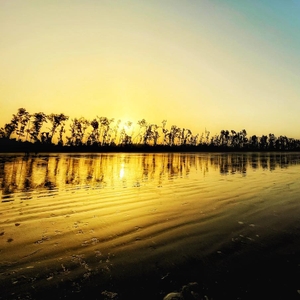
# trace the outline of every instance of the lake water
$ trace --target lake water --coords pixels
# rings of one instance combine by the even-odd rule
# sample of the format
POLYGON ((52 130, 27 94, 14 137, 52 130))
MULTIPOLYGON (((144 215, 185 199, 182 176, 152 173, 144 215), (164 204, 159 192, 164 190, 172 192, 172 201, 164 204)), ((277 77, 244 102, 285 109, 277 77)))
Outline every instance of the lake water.
POLYGON ((25 156, 20 154, 1 154, 0 160, 0 299, 163 299, 166 294, 180 290, 182 286, 192 282, 197 282, 198 299, 300 299, 300 153, 177 153, 133 154, 120 153, 114 154, 42 154, 25 156))

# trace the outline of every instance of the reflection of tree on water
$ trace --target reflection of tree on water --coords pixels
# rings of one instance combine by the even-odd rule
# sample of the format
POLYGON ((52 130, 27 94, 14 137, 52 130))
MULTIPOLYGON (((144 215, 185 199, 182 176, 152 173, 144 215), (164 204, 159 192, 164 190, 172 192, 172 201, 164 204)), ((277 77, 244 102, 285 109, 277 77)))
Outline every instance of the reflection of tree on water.
POLYGON ((58 157, 54 158, 53 159, 53 168, 48 168, 49 162, 49 156, 46 161, 47 161, 46 168, 45 176, 44 187, 50 190, 54 190, 56 187, 56 179, 55 179, 58 174, 58 167, 59 159, 58 157))
POLYGON ((220 169, 220 173, 224 174, 233 173, 246 173, 248 168, 250 168, 254 170, 260 167, 263 169, 272 171, 278 168, 285 168, 289 165, 299 164, 299 155, 295 154, 273 153, 266 154, 262 153, 229 153, 231 154, 224 153, 226 154, 215 155, 211 157, 211 165, 218 166, 220 169))
POLYGON ((291 165, 300 164, 300 155, 295 153, 225 153, 219 154, 161 153, 159 154, 112 154, 90 155, 60 155, 30 156, 25 158, 21 156, 4 156, 0 162, 0 176, 3 201, 6 196, 13 198, 14 192, 26 192, 37 193, 41 191, 46 192, 52 192, 59 189, 69 189, 89 187, 99 188, 119 186, 128 187, 137 187, 148 182, 157 181, 157 185, 161 186, 165 181, 176 180, 176 178, 188 177, 192 170, 204 175, 213 170, 225 175, 238 173, 246 175, 247 170, 263 169, 272 171, 278 168, 286 168, 291 165))
POLYGON ((66 177, 66 184, 71 184, 75 185, 79 184, 79 178, 78 174, 79 170, 78 158, 70 158, 72 157, 68 158, 66 162, 67 166, 66 177))
POLYGON ((220 173, 225 174, 230 173, 234 174, 236 173, 240 173, 245 174, 247 169, 247 166, 249 159, 247 154, 234 154, 230 155, 223 155, 217 163, 218 163, 220 169, 220 173))
POLYGON ((23 190, 26 191, 30 190, 31 184, 32 172, 33 166, 33 162, 34 160, 27 157, 26 161, 28 161, 28 164, 26 168, 26 178, 25 176, 24 186, 23 190))
POLYGON ((258 169, 259 165, 258 161, 259 157, 257 153, 252 153, 251 156, 250 163, 253 170, 258 169))

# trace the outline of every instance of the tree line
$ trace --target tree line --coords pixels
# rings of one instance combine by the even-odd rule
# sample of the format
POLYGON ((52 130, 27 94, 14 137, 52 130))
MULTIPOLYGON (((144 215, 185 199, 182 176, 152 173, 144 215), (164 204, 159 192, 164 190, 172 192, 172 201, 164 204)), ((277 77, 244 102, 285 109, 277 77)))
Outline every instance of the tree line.
POLYGON ((139 120, 136 125, 138 125, 138 130, 134 130, 134 124, 130 122, 121 123, 121 120, 110 119, 106 117, 97 117, 92 120, 88 120, 83 117, 71 119, 63 113, 59 114, 46 114, 42 112, 31 114, 24 108, 19 108, 16 114, 13 114, 11 121, 0 128, 0 140, 13 140, 19 142, 25 142, 35 145, 66 147, 73 147, 101 149, 99 147, 112 148, 121 147, 125 148, 144 147, 172 149, 179 148, 183 148, 197 150, 209 150, 226 151, 224 150, 269 151, 275 150, 281 151, 300 150, 300 140, 283 136, 276 137, 273 133, 261 136, 253 135, 248 137, 245 129, 240 131, 230 130, 221 130, 219 134, 211 135, 208 130, 201 134, 193 134, 190 129, 182 128, 173 125, 167 129, 167 121, 163 120, 160 125, 149 123, 144 119, 139 120))

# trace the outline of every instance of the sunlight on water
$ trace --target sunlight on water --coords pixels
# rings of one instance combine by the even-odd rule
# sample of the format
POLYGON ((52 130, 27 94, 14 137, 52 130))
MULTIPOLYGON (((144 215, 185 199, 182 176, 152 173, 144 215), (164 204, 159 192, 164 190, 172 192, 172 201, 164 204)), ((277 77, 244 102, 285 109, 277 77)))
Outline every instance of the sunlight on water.
MULTIPOLYGON (((195 154, 191 153, 121 154, 44 154, 26 157, 19 155, 1 155, 0 160, 1 203, 0 208, 0 281, 6 292, 0 299, 24 297, 33 297, 56 286, 58 296, 86 295, 87 289, 100 294, 109 288, 118 293, 120 299, 128 299, 128 293, 141 293, 151 287, 150 299, 161 299, 174 282, 183 283, 187 280, 198 281, 203 278, 202 270, 206 272, 207 282, 203 289, 214 289, 214 298, 218 299, 218 286, 214 286, 217 279, 229 277, 238 266, 252 260, 250 253, 257 253, 265 262, 269 250, 281 262, 287 258, 298 260, 300 219, 298 204, 300 188, 300 153, 265 153, 195 154), (140 285, 138 290, 133 282, 140 285)), ((223 291, 227 282, 219 283, 223 291)), ((292 287, 291 293, 297 292, 297 287, 292 287)))

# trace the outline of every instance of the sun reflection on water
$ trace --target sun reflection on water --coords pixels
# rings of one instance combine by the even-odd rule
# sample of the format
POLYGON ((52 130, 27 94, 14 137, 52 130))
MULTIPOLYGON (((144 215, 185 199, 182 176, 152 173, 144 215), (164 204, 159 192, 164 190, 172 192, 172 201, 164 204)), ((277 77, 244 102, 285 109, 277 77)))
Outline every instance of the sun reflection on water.
POLYGON ((119 178, 122 179, 123 179, 123 178, 125 174, 124 163, 123 164, 122 162, 121 167, 119 174, 119 178))

